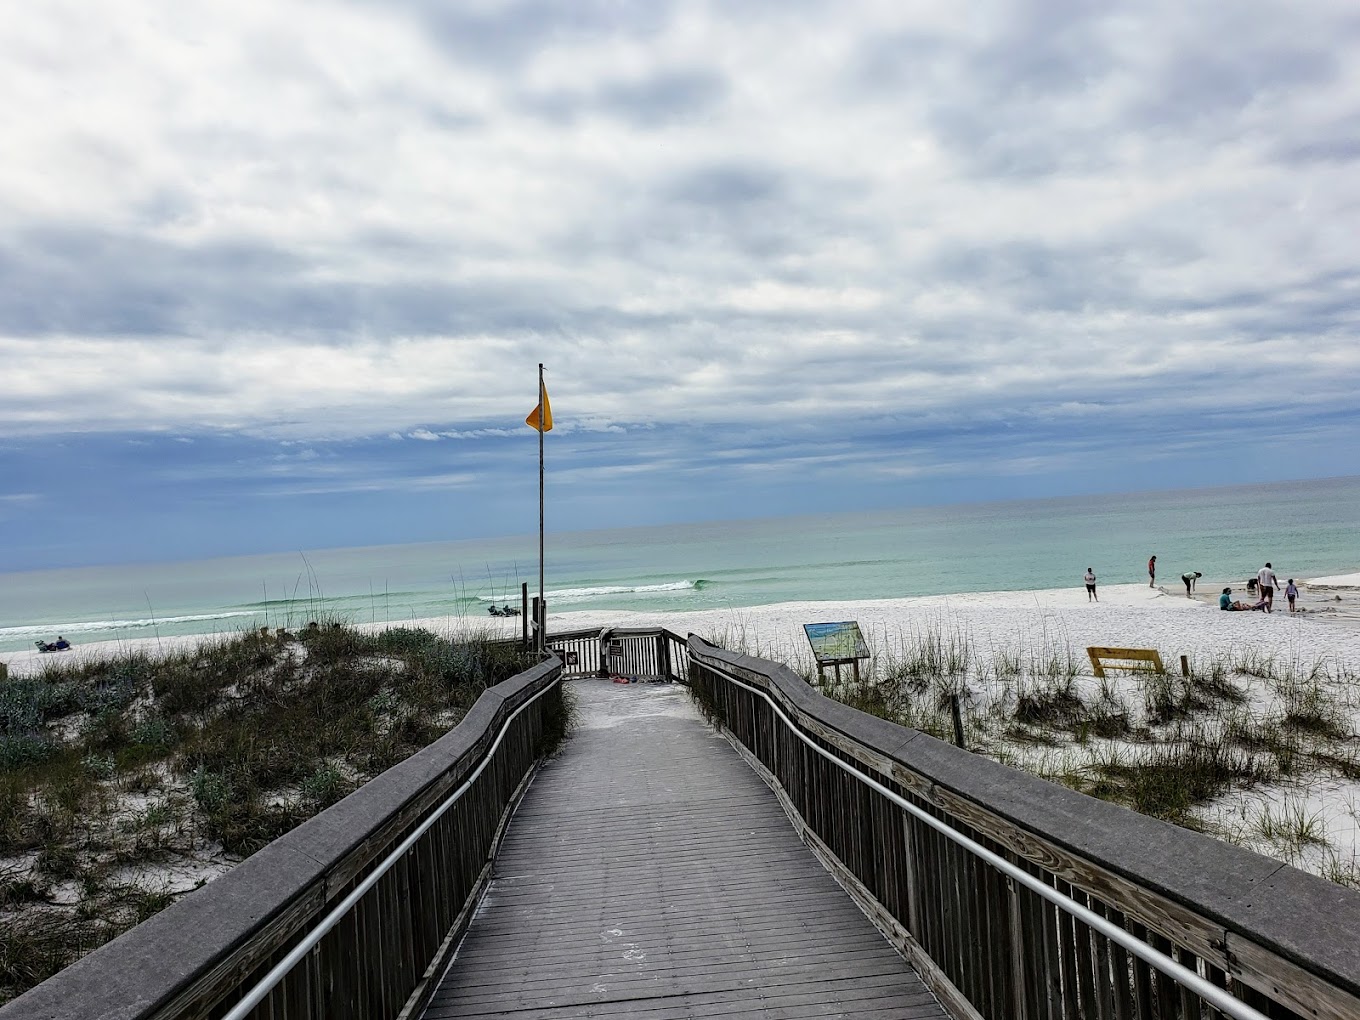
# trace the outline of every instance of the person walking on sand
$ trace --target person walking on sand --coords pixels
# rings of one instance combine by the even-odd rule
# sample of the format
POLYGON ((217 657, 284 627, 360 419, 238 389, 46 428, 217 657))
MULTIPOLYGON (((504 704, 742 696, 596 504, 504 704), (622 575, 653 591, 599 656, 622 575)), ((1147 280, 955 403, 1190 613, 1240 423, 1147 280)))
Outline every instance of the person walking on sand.
POLYGON ((1291 578, 1284 589, 1288 604, 1288 610, 1291 614, 1296 612, 1295 606, 1298 593, 1298 589, 1296 585, 1295 580, 1291 578))
POLYGON ((1258 598, 1263 599, 1265 603, 1265 610, 1268 614, 1273 611, 1273 592, 1280 587, 1270 562, 1266 562, 1263 568, 1257 574, 1258 598))
POLYGON ((1149 587, 1155 587, 1155 579, 1156 561, 1157 557, 1153 554, 1148 561, 1149 587))
POLYGON ((1195 583, 1198 578, 1202 577, 1202 573, 1197 571, 1189 571, 1182 574, 1181 578, 1186 588, 1187 594, 1187 598, 1193 597, 1193 592, 1195 587, 1195 583))
POLYGON ((1084 576, 1084 581, 1088 598, 1088 602, 1094 601, 1098 602, 1098 596, 1096 592, 1096 576, 1089 565, 1084 576))

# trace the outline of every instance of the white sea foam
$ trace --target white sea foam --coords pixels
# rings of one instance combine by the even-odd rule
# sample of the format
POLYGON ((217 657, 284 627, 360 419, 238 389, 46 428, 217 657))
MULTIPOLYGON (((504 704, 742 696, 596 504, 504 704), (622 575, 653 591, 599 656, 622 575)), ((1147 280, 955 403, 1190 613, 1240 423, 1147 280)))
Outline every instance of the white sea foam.
POLYGON ((570 588, 547 591, 545 597, 551 606, 554 601, 586 599, 596 596, 626 594, 643 594, 693 590, 698 586, 698 582, 689 580, 678 581, 646 585, 628 585, 570 588))
POLYGON ((225 612, 153 618, 75 622, 33 625, 0 628, 0 640, 27 637, 39 637, 58 633, 67 634, 144 629, 179 624, 259 616, 255 611, 231 611, 225 612))

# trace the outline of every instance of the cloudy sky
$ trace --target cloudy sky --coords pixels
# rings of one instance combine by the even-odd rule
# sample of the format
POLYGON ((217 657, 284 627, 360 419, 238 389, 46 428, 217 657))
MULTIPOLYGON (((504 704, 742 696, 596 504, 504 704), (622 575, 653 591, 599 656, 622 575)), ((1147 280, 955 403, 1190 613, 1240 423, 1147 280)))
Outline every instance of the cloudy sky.
POLYGON ((550 530, 1098 491, 1121 491, 1360 473, 1360 9, 1350 2, 975 2, 258 0, 206 5, 158 0, 47 0, 10 6, 0 38, 0 89, 5 108, 0 186, 0 570, 533 532, 536 526, 537 438, 523 423, 544 361, 557 427, 548 437, 550 530))

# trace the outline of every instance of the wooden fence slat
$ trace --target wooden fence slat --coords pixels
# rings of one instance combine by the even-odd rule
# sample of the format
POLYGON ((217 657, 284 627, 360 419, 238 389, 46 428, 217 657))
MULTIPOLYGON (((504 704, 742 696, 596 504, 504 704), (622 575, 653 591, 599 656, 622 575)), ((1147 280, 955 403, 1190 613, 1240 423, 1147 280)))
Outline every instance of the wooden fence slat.
MULTIPOLYGON (((882 824, 878 801, 855 794, 854 777, 836 770, 811 748, 786 756, 766 753, 767 732, 748 738, 745 719, 721 709, 727 700, 746 706, 757 697, 745 685, 767 692, 806 739, 890 786, 925 810, 1022 867, 1063 897, 1111 921, 1157 952, 1204 974, 1220 973, 1238 999, 1266 1002, 1271 1017, 1347 1020, 1360 1014, 1360 965, 1333 950, 1337 942, 1309 937, 1307 925, 1279 930, 1288 952, 1265 950, 1256 929, 1242 919, 1224 935, 1222 912, 1242 916, 1233 898, 1239 888, 1274 875, 1238 850, 1148 819, 1132 824, 1126 812, 1106 824, 1136 832, 1159 826, 1149 837, 1160 853, 1186 842, 1185 850, 1149 865, 1149 882, 1138 881, 1142 863, 1124 849, 1141 844, 1131 837, 1123 844, 1092 827, 1071 835, 1070 820, 1105 816, 1117 809, 977 759, 946 745, 828 701, 782 666, 721 650, 691 637, 688 673, 719 709, 716 718, 789 788, 802 817, 841 858, 858 887, 929 959, 942 1001, 967 1003, 978 1015, 1060 1020, 1212 1017, 1215 1013, 1196 995, 1084 922, 1025 888, 1007 889, 990 869, 938 831, 911 817, 895 827, 882 824), (898 884, 866 855, 866 844, 877 841, 884 859, 891 860, 893 832, 903 836, 898 884), (1186 864, 1231 857, 1239 872, 1219 867, 1209 875, 1237 875, 1235 883, 1205 878, 1186 864), (1049 831, 1024 813, 1038 808, 1060 825, 1049 831), (1089 848, 1105 845, 1120 867, 1108 868, 1089 848), (1198 907, 1202 895, 1218 896, 1227 906, 1198 907), (1312 958, 1296 947, 1309 941, 1312 958), (1007 956, 993 955, 1002 943, 1007 956)), ((1158 650, 1091 647, 1094 665, 1163 670, 1158 650)), ((1305 890, 1330 919, 1334 899, 1350 894, 1305 890)), ((1345 906, 1360 931, 1360 899, 1345 906)), ((1293 891, 1296 880, 1279 879, 1293 891)))

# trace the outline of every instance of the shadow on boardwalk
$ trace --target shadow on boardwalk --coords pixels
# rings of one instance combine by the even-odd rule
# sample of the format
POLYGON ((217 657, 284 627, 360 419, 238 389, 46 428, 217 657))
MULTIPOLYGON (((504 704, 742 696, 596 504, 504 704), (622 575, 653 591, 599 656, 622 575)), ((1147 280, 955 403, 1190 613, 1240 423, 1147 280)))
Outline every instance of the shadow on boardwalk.
POLYGON ((687 1017, 807 1017, 942 1018, 947 1016, 913 970, 898 956, 798 839, 773 795, 724 740, 700 719, 683 688, 671 685, 619 685, 588 679, 576 682, 583 719, 560 756, 544 767, 515 816, 497 861, 496 877, 452 965, 425 1014, 426 1018, 479 1017, 643 1017, 659 1020, 687 1017))

